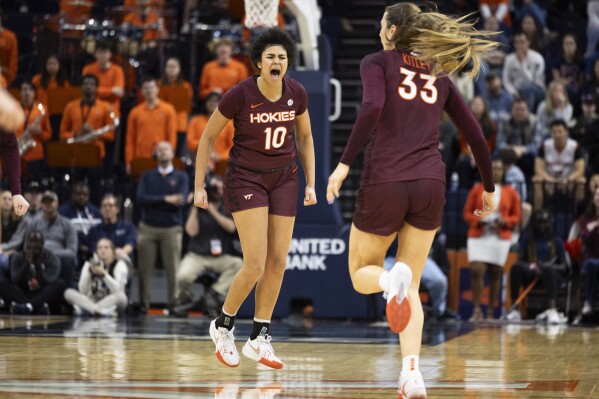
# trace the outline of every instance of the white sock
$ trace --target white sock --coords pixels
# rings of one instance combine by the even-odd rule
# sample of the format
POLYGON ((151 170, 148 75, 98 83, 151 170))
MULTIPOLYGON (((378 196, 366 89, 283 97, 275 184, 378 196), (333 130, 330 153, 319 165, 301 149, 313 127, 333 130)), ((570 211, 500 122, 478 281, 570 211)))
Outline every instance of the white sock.
POLYGON ((406 373, 415 371, 419 371, 419 356, 415 355, 409 355, 402 358, 402 373, 406 373))
POLYGON ((387 271, 383 271, 381 275, 379 277, 379 285, 382 289, 385 292, 389 292, 389 272, 387 271))
POLYGON ((271 323, 271 320, 266 320, 254 318, 254 321, 260 323, 271 323))

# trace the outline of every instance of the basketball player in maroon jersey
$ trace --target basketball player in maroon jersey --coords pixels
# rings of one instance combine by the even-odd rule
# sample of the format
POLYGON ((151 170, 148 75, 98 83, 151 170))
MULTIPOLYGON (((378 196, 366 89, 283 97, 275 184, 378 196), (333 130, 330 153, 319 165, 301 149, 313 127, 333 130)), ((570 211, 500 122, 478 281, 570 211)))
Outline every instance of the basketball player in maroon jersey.
POLYGON ((213 142, 229 120, 233 119, 235 128, 234 141, 224 180, 224 200, 227 211, 232 213, 239 235, 243 252, 243 266, 234 279, 227 295, 221 314, 210 325, 210 335, 216 346, 216 356, 225 366, 236 367, 239 363, 239 357, 234 341, 233 331, 236 313, 252 289, 256 286, 256 307, 252 332, 242 351, 244 356, 278 370, 284 365, 275 354, 270 342, 269 327, 272 314, 280 290, 295 221, 298 187, 296 158, 298 153, 306 176, 304 206, 316 204, 314 148, 307 105, 307 94, 303 86, 296 81, 285 76, 288 66, 293 63, 295 43, 288 34, 278 29, 270 29, 258 37, 251 47, 251 59, 260 70, 260 74, 241 82, 225 93, 209 120, 200 140, 197 156, 194 204, 202 209, 208 206, 206 191, 204 187, 206 169, 213 142))
POLYGON ((363 84, 363 98, 362 107, 339 164, 328 180, 327 201, 332 203, 348 173, 349 165, 367 142, 360 190, 357 195, 355 212, 349 242, 349 270, 354 288, 360 293, 369 294, 384 291, 387 296, 387 316, 391 329, 399 334, 403 359, 399 385, 399 398, 426 398, 426 390, 418 365, 424 315, 418 293, 421 274, 437 229, 442 222, 442 211, 445 201, 445 168, 438 149, 437 132, 442 112, 446 111, 466 138, 478 165, 485 189, 482 196, 484 208, 474 213, 483 217, 494 210, 491 157, 482 132, 459 92, 447 76, 471 62, 473 76, 479 72, 481 57, 496 44, 479 37, 490 34, 477 31, 462 19, 453 19, 432 10, 422 10, 412 3, 400 3, 387 7, 381 21, 380 37, 384 50, 367 56, 362 60, 360 73, 363 84), (394 268, 387 273, 383 268, 385 253, 397 235, 398 249, 394 268))
POLYGON ((21 181, 20 158, 18 143, 14 133, 7 132, 14 132, 16 128, 24 123, 24 113, 19 103, 13 99, 11 95, 5 90, 0 88, 0 147, 4 160, 5 172, 8 176, 9 184, 12 195, 13 208, 15 213, 20 216, 26 213, 30 205, 21 194, 21 181))

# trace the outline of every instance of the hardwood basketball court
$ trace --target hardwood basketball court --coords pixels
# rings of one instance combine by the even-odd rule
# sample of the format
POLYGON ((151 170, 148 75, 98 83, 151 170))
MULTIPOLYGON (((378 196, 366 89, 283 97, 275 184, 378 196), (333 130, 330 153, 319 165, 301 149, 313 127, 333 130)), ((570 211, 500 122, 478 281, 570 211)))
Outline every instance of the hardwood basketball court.
MULTIPOLYGON (((55 317, 4 317, 0 317, 0 398, 208 398, 231 399, 310 398, 333 399, 368 398, 396 398, 397 379, 401 364, 398 340, 382 323, 374 324, 294 320, 273 324, 274 348, 285 363, 284 370, 274 371, 244 358, 237 369, 226 368, 215 359, 213 345, 207 335, 208 319, 196 317, 183 319, 155 316, 124 319, 75 319, 55 317)), ((599 398, 599 330, 595 328, 521 325, 513 326, 477 326, 464 322, 456 325, 430 325, 425 329, 421 368, 427 384, 429 397, 470 398, 599 398)), ((236 333, 240 350, 252 326, 248 321, 239 321, 236 333)))

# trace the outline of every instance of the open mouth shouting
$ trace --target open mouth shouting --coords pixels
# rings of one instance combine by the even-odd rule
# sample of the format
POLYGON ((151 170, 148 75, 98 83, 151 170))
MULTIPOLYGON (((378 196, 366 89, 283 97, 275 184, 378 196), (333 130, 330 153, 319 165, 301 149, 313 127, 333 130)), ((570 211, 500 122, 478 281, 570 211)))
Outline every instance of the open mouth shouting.
POLYGON ((278 68, 274 68, 270 70, 270 75, 273 80, 277 80, 281 75, 281 70, 278 68))

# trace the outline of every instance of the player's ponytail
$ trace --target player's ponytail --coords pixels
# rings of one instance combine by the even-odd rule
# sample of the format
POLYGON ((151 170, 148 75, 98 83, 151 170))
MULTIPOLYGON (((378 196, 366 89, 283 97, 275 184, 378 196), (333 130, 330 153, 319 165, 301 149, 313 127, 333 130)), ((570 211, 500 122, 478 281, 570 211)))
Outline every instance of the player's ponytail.
POLYGON ((387 26, 395 25, 397 30, 394 36, 386 39, 397 49, 405 49, 414 52, 417 56, 433 66, 433 74, 444 72, 451 74, 460 71, 467 66, 471 67, 468 73, 471 77, 477 76, 481 68, 482 63, 489 51, 498 46, 497 42, 485 38, 495 35, 495 32, 479 31, 474 27, 474 21, 467 21, 471 14, 458 18, 453 18, 437 12, 434 8, 430 10, 423 10, 419 7, 410 3, 398 3, 386 8, 386 16, 387 26))

